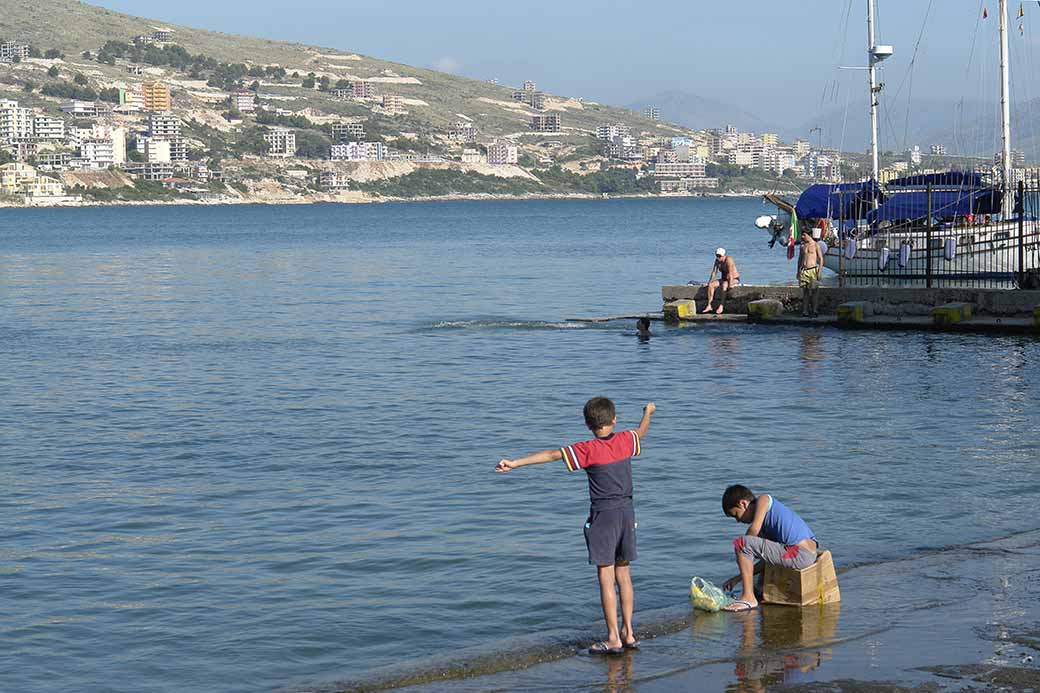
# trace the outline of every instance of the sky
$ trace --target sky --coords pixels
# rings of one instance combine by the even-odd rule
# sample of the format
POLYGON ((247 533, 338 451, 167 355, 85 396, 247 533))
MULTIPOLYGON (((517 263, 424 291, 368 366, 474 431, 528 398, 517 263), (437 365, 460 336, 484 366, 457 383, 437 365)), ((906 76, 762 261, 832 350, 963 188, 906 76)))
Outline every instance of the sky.
MULTIPOLYGON (((315 44, 512 85, 534 78, 542 90, 621 106, 644 100, 664 90, 681 90, 729 103, 779 124, 803 123, 819 110, 839 108, 853 99, 866 100, 866 73, 843 68, 865 65, 867 0, 657 0, 648 3, 625 0, 530 0, 508 3, 497 0, 292 0, 93 0, 89 3, 144 17, 213 30, 315 44)), ((878 0, 877 42, 895 45, 895 54, 883 67, 884 99, 908 103, 965 98, 995 102, 998 97, 997 0, 878 0)), ((1040 1, 1025 2, 1024 35, 1019 35, 1018 1, 1009 2, 1014 100, 1028 100, 1040 94, 1040 1)))

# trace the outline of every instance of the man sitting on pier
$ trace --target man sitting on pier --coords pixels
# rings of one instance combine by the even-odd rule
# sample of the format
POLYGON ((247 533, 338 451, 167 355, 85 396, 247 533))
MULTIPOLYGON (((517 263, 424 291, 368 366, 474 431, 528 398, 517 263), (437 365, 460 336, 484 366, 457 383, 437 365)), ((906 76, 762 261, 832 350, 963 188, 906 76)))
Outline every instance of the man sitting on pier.
POLYGON ((723 314, 726 293, 730 287, 739 285, 740 277, 733 258, 728 256, 725 249, 720 247, 716 249, 716 258, 709 276, 707 287, 707 304, 702 313, 712 313, 712 304, 716 289, 720 289, 721 293, 720 301, 714 312, 718 314, 723 314), (719 279, 714 278, 716 271, 719 271, 719 279))

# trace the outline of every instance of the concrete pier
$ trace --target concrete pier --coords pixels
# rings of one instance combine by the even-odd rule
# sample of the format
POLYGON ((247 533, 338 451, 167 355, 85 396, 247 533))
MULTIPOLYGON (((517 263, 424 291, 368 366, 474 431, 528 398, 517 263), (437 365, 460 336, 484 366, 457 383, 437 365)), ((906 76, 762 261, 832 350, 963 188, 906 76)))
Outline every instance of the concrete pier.
POLYGON ((858 329, 918 330, 1031 334, 1040 335, 1040 291, 1014 290, 894 288, 876 287, 820 287, 819 292, 819 318, 801 317, 802 292, 797 286, 739 286, 728 291, 723 315, 699 313, 706 305, 706 288, 701 285, 667 285, 662 288, 665 320, 683 323, 709 323, 756 322, 782 325, 825 326, 829 325, 858 329), (674 308, 682 305, 682 315, 674 308))

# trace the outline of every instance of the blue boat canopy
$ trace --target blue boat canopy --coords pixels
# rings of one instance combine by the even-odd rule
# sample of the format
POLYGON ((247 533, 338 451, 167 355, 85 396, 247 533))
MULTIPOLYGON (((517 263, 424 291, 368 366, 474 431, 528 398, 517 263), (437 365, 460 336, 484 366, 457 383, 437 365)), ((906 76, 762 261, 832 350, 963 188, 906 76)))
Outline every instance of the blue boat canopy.
POLYGON ((930 185, 934 188, 965 188, 979 190, 986 188, 983 182, 981 173, 974 172, 946 171, 947 172, 924 174, 916 174, 888 181, 886 186, 890 188, 899 187, 905 187, 924 188, 930 185))
MULTIPOLYGON (((932 190, 931 195, 932 219, 940 220, 964 216, 971 214, 995 214, 1001 211, 1001 192, 993 187, 977 190, 932 190)), ((893 194, 880 206, 866 215, 867 221, 872 225, 881 222, 899 223, 924 219, 928 216, 929 201, 927 191, 918 191, 893 194)))
POLYGON ((855 183, 831 184, 815 184, 806 189, 798 199, 795 209, 798 218, 860 219, 865 217, 868 211, 872 209, 874 200, 882 200, 883 196, 877 183, 872 180, 855 183))

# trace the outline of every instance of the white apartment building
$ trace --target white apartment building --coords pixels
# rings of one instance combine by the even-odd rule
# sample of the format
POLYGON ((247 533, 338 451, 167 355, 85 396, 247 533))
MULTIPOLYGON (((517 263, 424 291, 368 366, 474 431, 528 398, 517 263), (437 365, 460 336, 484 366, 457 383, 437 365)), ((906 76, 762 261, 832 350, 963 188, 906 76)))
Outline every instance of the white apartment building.
POLYGON ((144 156, 146 161, 150 163, 172 163, 172 149, 171 140, 147 137, 139 137, 137 140, 137 148, 144 156))
POLYGON ((268 143, 269 149, 268 156, 288 158, 295 156, 297 147, 296 142, 296 134, 293 130, 282 127, 275 127, 269 129, 264 135, 264 139, 268 143))
POLYGON ((89 168, 100 169, 126 163, 126 130, 121 127, 100 124, 88 129, 79 129, 74 132, 74 138, 78 143, 81 157, 89 168))
POLYGON ((21 139, 32 137, 34 116, 31 109, 19 107, 19 102, 12 100, 0 100, 0 142, 12 144, 21 139))
POLYGON ((609 158, 628 161, 638 161, 643 159, 643 150, 639 143, 634 137, 628 136, 619 136, 613 138, 604 148, 604 154, 609 158))
POLYGON ((64 140, 66 135, 65 123, 63 119, 40 115, 36 115, 33 119, 33 128, 34 138, 46 140, 64 140))
POLYGON ((234 91, 229 96, 229 104, 230 108, 236 110, 240 113, 252 113, 256 111, 256 95, 250 91, 234 91))
POLYGON ((99 111, 97 103, 89 101, 71 100, 63 103, 60 108, 62 112, 78 118, 91 118, 98 117, 99 111))
POLYGON ((619 137, 629 137, 631 133, 630 127, 622 123, 615 123, 617 124, 598 126, 596 135, 597 139, 609 141, 619 137))
POLYGON ((946 149, 944 145, 940 144, 934 144, 930 146, 930 154, 937 156, 946 156, 946 149))
POLYGON ((475 164, 480 163, 484 160, 479 150, 474 148, 465 148, 462 153, 461 158, 461 162, 464 163, 475 164))
POLYGON ((174 162, 187 160, 187 146, 181 134, 182 125, 179 118, 167 112, 154 112, 149 117, 149 138, 167 140, 170 144, 170 157, 174 162))
POLYGON ((656 121, 660 120, 660 111, 658 107, 652 106, 648 106, 643 109, 643 116, 649 119, 656 121))
POLYGON ((689 162, 661 163, 657 163, 651 171, 652 175, 659 178, 665 177, 672 178, 701 178, 705 177, 706 164, 704 160, 697 157, 689 162))
POLYGON ((382 142, 348 142, 333 145, 330 150, 330 159, 340 161, 380 161, 385 159, 387 155, 386 149, 382 142))
POLYGON ((349 123, 334 123, 331 128, 334 139, 339 142, 350 141, 352 137, 355 140, 363 140, 365 135, 365 128, 364 123, 358 122, 351 122, 349 123))
POLYGON ((21 60, 26 60, 29 56, 29 45, 18 44, 12 41, 0 43, 0 62, 10 63, 16 59, 21 60))
POLYGON ((907 149, 907 153, 910 163, 915 166, 921 164, 922 160, 922 153, 921 149, 919 145, 915 145, 912 147, 907 149))
POLYGON ((505 165, 518 163, 518 149, 516 145, 510 142, 498 141, 487 146, 487 159, 489 164, 494 165, 505 165))

